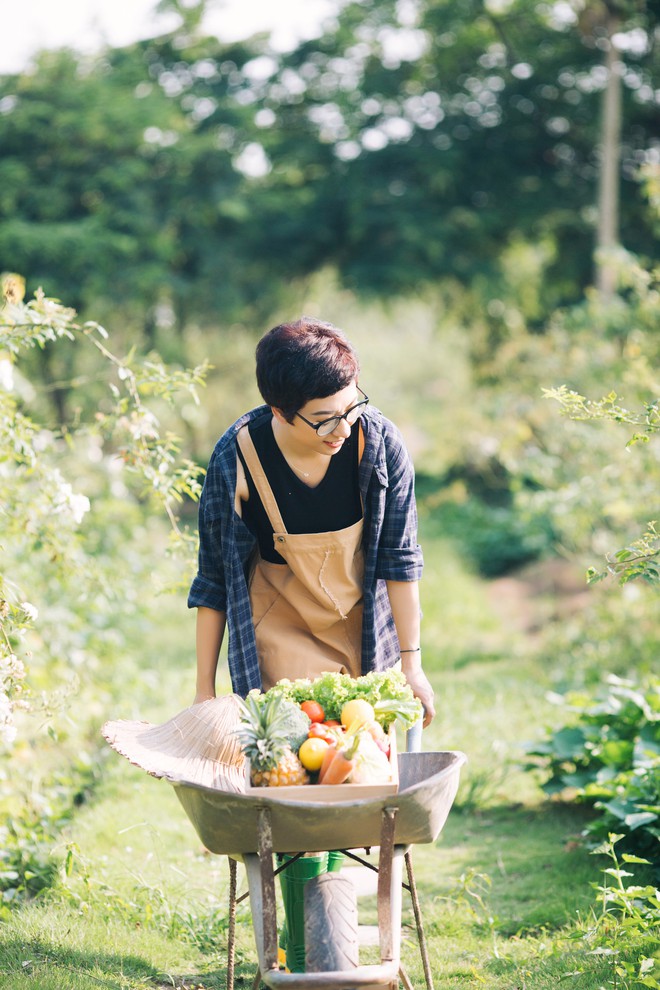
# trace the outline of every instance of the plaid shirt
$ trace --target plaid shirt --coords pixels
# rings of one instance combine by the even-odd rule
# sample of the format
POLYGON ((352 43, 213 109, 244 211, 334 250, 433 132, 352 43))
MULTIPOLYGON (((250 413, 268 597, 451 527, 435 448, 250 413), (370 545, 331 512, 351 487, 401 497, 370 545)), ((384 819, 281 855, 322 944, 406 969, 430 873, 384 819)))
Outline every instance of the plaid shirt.
MULTIPOLYGON (((417 543, 417 520, 413 466, 398 429, 375 408, 368 406, 360 417, 366 444, 359 468, 359 480, 364 506, 363 546, 365 557, 362 640, 362 672, 385 669, 399 660, 399 646, 385 581, 417 581, 421 576, 423 563, 421 549, 417 543)), ((243 696, 251 689, 262 687, 246 575, 257 541, 235 510, 236 468, 236 433, 248 422, 271 414, 269 406, 260 406, 243 416, 225 432, 216 445, 209 464, 199 508, 199 549, 198 572, 191 586, 188 601, 189 608, 202 606, 226 612, 228 637, 228 664, 234 692, 243 696)))

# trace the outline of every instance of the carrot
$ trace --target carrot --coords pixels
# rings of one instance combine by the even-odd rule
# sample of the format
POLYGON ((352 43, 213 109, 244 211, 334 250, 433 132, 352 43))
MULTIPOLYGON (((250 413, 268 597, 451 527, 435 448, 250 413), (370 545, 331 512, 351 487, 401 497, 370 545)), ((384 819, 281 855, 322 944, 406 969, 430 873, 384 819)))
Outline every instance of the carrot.
POLYGON ((325 753, 321 766, 319 770, 318 783, 321 783, 326 772, 329 766, 332 762, 337 750, 336 743, 331 743, 325 753))
POLYGON ((347 780, 355 766, 355 757, 363 729, 357 727, 353 730, 349 729, 345 734, 345 741, 341 748, 330 746, 324 757, 324 760, 319 772, 318 784, 341 784, 347 780))
POLYGON ((347 780, 353 770, 355 765, 355 761, 348 758, 343 750, 335 750, 325 771, 319 778, 319 783, 324 784, 342 784, 347 780))

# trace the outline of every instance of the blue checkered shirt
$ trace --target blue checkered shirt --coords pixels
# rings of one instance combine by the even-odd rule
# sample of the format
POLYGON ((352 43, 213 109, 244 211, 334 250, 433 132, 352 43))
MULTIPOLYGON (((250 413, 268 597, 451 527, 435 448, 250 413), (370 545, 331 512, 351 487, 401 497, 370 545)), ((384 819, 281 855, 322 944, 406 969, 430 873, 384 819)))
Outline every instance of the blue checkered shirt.
MULTIPOLYGON (((362 640, 362 671, 382 670, 396 663, 399 657, 399 646, 385 581, 417 581, 421 576, 423 563, 421 549, 417 542, 417 520, 413 466, 398 429, 376 408, 369 406, 360 417, 366 441, 360 465, 359 480, 364 506, 363 546, 365 557, 362 640)), ((188 607, 206 607, 227 613, 228 665, 234 692, 244 697, 250 689, 262 687, 246 577, 252 555, 256 550, 256 539, 235 511, 236 467, 236 433, 248 422, 271 414, 269 406, 260 406, 238 419, 217 442, 209 464, 199 508, 199 547, 198 572, 189 591, 188 607)))

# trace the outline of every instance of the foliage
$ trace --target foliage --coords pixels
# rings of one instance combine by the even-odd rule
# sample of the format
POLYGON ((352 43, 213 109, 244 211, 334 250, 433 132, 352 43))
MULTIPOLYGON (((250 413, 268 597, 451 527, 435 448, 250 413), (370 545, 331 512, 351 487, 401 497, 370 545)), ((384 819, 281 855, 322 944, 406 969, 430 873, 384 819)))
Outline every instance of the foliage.
MULTIPOLYGON (((513 0, 504 4, 434 0, 404 4, 345 3, 322 36, 285 53, 275 52, 265 36, 227 45, 204 33, 201 15, 171 33, 91 58, 64 52, 42 55, 30 72, 0 80, 0 251, 45 288, 120 324, 131 314, 151 344, 191 325, 259 321, 272 312, 292 279, 306 277, 324 265, 336 267, 344 285, 390 298, 450 279, 477 291, 493 325, 499 323, 501 253, 513 260, 526 245, 535 253, 534 271, 518 267, 520 297, 536 296, 527 313, 537 327, 556 304, 576 299, 591 277, 591 244, 600 137, 598 105, 607 80, 602 54, 607 42, 595 3, 587 14, 571 6, 513 0)), ((623 96, 622 241, 635 253, 651 255, 654 233, 640 193, 639 166, 650 163, 653 131, 654 11, 642 2, 619 14, 617 40, 623 96)))
POLYGON ((645 686, 610 675, 602 689, 593 697, 576 692, 558 700, 571 710, 573 717, 564 727, 548 733, 545 740, 530 745, 527 751, 548 776, 543 788, 549 795, 570 792, 578 800, 593 806, 598 813, 586 828, 585 835, 598 842, 606 840, 610 832, 621 832, 621 843, 628 853, 649 856, 659 869, 658 847, 660 842, 660 679, 652 676, 645 686))
POLYGON ((53 846, 72 819, 77 809, 98 781, 98 769, 87 758, 58 771, 46 782, 42 793, 33 787, 19 815, 7 816, 0 826, 0 920, 5 919, 12 902, 36 895, 48 889, 57 881, 58 863, 52 854, 53 846))
POLYGON ((607 856, 611 864, 603 870, 604 879, 600 885, 593 883, 598 895, 598 909, 593 911, 591 919, 573 934, 571 938, 584 940, 593 954, 602 956, 610 961, 612 979, 609 984, 624 990, 630 987, 660 988, 660 970, 658 966, 660 959, 658 931, 660 924, 660 890, 652 884, 626 884, 626 879, 635 875, 626 866, 650 866, 649 860, 623 852, 620 858, 615 847, 624 838, 623 834, 609 833, 606 839, 593 851, 594 855, 607 856), (634 961, 625 957, 633 950, 634 961))
POLYGON ((4 303, 0 316, 0 492, 3 562, 0 578, 0 744, 8 759, 0 777, 1 890, 3 903, 33 895, 51 883, 56 871, 50 848, 76 806, 97 783, 91 755, 99 744, 89 740, 104 701, 129 689, 137 676, 130 661, 131 643, 144 628, 148 601, 155 591, 153 553, 162 554, 161 583, 184 581, 193 561, 192 538, 178 517, 183 500, 196 500, 200 490, 200 468, 179 456, 179 442, 166 423, 173 417, 181 394, 193 398, 204 379, 205 367, 171 370, 155 359, 139 360, 134 352, 120 358, 109 349, 107 332, 98 323, 77 323, 75 311, 39 292, 23 303, 23 281, 17 276, 3 277, 4 303), (95 373, 106 384, 99 408, 87 417, 82 403, 76 421, 55 425, 49 418, 53 408, 40 400, 49 383, 26 377, 31 352, 58 348, 83 350, 97 362, 95 373))
MULTIPOLYGON (((428 280, 451 276, 466 284, 488 281, 489 298, 499 298, 495 273, 502 249, 521 240, 547 246, 543 287, 545 312, 560 300, 575 297, 576 283, 587 283, 590 234, 582 210, 593 202, 597 168, 593 149, 598 140, 597 102, 605 82, 598 37, 585 42, 574 15, 562 21, 554 7, 520 0, 502 6, 477 2, 449 6, 445 0, 430 0, 414 5, 348 3, 321 40, 303 43, 253 86, 257 101, 271 111, 273 120, 260 139, 272 166, 258 192, 276 242, 298 241, 298 210, 285 226, 279 225, 275 192, 288 192, 287 203, 313 201, 317 226, 306 225, 308 267, 318 266, 320 252, 337 265, 345 282, 363 291, 383 293, 411 291, 428 280), (306 153, 311 133, 317 135, 318 151, 313 158, 306 153)), ((648 120, 650 90, 633 88, 647 83, 653 53, 627 50, 620 55, 631 62, 624 93, 626 144, 633 118, 648 120)), ((636 210, 634 183, 624 182, 624 241, 638 251, 649 252, 628 227, 636 210)), ((631 30, 641 24, 637 15, 625 25, 631 30)), ((627 181, 634 176, 626 164, 627 181)))
POLYGON ((544 389, 545 397, 558 401, 564 413, 574 420, 608 420, 642 427, 642 432, 636 432, 628 442, 627 447, 639 443, 648 443, 652 435, 660 431, 660 399, 647 403, 643 413, 635 413, 618 404, 620 400, 615 391, 598 400, 591 400, 569 389, 565 386, 553 389, 544 389))
POLYGON ((494 505, 474 494, 470 496, 455 484, 449 490, 453 493, 449 498, 447 488, 442 488, 442 479, 431 486, 427 479, 420 487, 420 510, 432 514, 435 528, 453 540, 471 566, 484 577, 491 578, 504 574, 552 552, 555 538, 551 519, 546 507, 512 493, 510 505, 494 505))
MULTIPOLYGON (((168 889, 162 878, 158 882, 139 873, 133 876, 130 888, 114 885, 110 879, 100 879, 94 865, 86 859, 77 843, 68 841, 64 859, 60 871, 59 883, 50 893, 51 902, 69 903, 81 914, 100 909, 102 902, 104 918, 118 922, 123 926, 160 931, 166 938, 196 946, 201 952, 216 953, 223 950, 226 940, 227 916, 226 907, 218 905, 216 898, 209 897, 206 905, 199 902, 199 891, 186 889, 184 885, 177 890, 168 889)), ((237 916, 239 921, 249 920, 249 913, 239 909, 237 916)))
POLYGON ((638 578, 642 578, 650 583, 660 583, 660 571, 658 567, 658 557, 660 553, 660 534, 657 529, 655 521, 650 521, 642 536, 632 542, 626 547, 607 556, 607 571, 598 571, 592 567, 587 570, 587 577, 590 582, 599 580, 609 575, 616 575, 621 585, 638 578))
MULTIPOLYGON (((156 401, 173 404, 181 391, 194 397, 207 369, 169 371, 160 363, 138 360, 134 353, 120 359, 106 347, 107 333, 98 323, 76 324, 74 311, 38 292, 33 300, 22 302, 20 279, 4 278, 5 301, 0 324, 1 359, 4 373, 0 397, 0 447, 3 544, 6 562, 0 580, 2 602, 0 655, 3 665, 2 685, 4 740, 9 743, 14 735, 10 708, 23 693, 24 663, 16 648, 40 613, 31 600, 52 605, 53 592, 63 608, 67 594, 71 611, 90 620, 96 610, 96 623, 110 621, 124 593, 132 596, 132 575, 124 572, 121 583, 116 576, 121 546, 103 546, 98 533, 81 526, 87 514, 96 520, 99 509, 108 521, 119 512, 120 501, 136 479, 135 495, 169 518, 183 557, 190 552, 190 537, 178 524, 176 506, 185 498, 197 498, 200 488, 198 467, 178 457, 177 437, 163 430, 154 409, 156 401), (109 389, 104 406, 90 421, 57 427, 31 417, 29 397, 37 392, 21 375, 21 362, 26 349, 65 346, 80 347, 91 344, 101 358, 109 389), (88 494, 74 490, 75 481, 82 477, 86 459, 88 494), (112 485, 120 497, 112 504, 112 485)), ((53 669, 58 669, 63 659, 56 654, 63 635, 48 637, 46 624, 41 634, 39 667, 44 670, 49 652, 53 669)), ((137 581, 145 577, 141 569, 137 581)))
MULTIPOLYGON (((558 401, 564 413, 572 419, 585 421, 606 420, 642 428, 633 434, 626 446, 629 448, 636 444, 648 444, 654 435, 660 432, 660 415, 659 400, 654 400, 646 403, 644 412, 633 412, 619 404, 619 398, 614 391, 598 400, 590 400, 564 386, 558 388, 544 390, 546 397, 558 401)), ((639 577, 651 583, 660 582, 660 572, 657 561, 660 550, 660 536, 654 519, 648 523, 645 532, 627 546, 607 556, 607 566, 605 571, 590 567, 587 573, 589 582, 598 581, 609 575, 616 575, 622 585, 639 577)))

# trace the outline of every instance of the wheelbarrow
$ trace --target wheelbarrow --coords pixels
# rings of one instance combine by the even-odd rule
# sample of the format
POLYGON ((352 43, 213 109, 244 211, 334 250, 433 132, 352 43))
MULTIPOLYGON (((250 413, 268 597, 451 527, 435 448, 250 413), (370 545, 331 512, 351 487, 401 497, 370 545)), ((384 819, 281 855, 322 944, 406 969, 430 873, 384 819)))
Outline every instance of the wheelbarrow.
POLYGON ((460 769, 467 759, 462 752, 418 752, 409 732, 408 751, 398 755, 399 787, 397 794, 324 803, 278 798, 276 789, 262 788, 258 794, 228 792, 170 779, 179 800, 206 848, 213 854, 229 856, 230 872, 227 990, 233 990, 236 907, 241 898, 237 898, 237 861, 245 864, 258 961, 253 990, 262 983, 273 990, 334 990, 398 988, 400 978, 407 990, 413 988, 400 960, 402 888, 410 892, 427 988, 434 990, 410 850, 412 844, 433 842, 443 828, 458 789, 460 769), (353 883, 340 873, 326 873, 305 884, 305 916, 306 972, 288 972, 279 968, 275 877, 280 870, 274 866, 274 854, 293 856, 337 849, 377 873, 377 906, 380 964, 359 965, 357 912, 353 883), (356 852, 379 846, 378 867, 366 862, 356 852), (402 879, 404 863, 408 882, 402 879))

